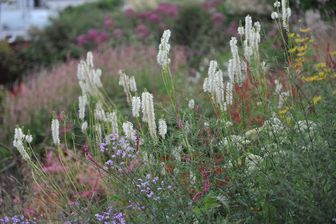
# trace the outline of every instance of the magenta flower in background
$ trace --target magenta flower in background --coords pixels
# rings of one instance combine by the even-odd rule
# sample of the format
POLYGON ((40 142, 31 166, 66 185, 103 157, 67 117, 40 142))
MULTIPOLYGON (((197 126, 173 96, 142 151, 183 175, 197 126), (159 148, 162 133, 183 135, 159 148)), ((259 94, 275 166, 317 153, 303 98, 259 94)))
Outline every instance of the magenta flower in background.
POLYGON ((150 34, 150 32, 148 28, 148 27, 143 24, 138 25, 135 29, 135 31, 140 38, 143 39, 147 38, 150 34))
POLYGON ((107 33, 103 31, 99 31, 95 37, 95 43, 98 44, 102 43, 108 40, 108 35, 107 33))
POLYGON ((159 22, 161 19, 161 17, 157 14, 154 12, 150 12, 147 17, 150 22, 155 23, 159 22))
POLYGON ((232 21, 234 22, 231 22, 226 32, 229 36, 237 36, 237 32, 238 24, 236 21, 232 21))
POLYGON ((118 28, 116 28, 115 30, 114 28, 113 35, 114 37, 118 38, 118 39, 123 37, 124 33, 122 29, 118 28))
POLYGON ((165 3, 160 3, 156 9, 155 10, 158 14, 162 14, 173 18, 177 18, 176 17, 178 13, 178 8, 175 4, 165 3))
POLYGON ((104 28, 108 29, 113 27, 114 24, 112 18, 108 16, 104 18, 104 28))
POLYGON ((98 34, 98 30, 93 28, 89 30, 88 29, 87 36, 88 40, 93 41, 95 40, 98 34))
POLYGON ((207 0, 206 2, 202 4, 202 7, 207 10, 211 10, 215 9, 219 6, 220 2, 219 0, 207 0))
POLYGON ((215 12, 217 13, 213 13, 212 17, 212 21, 214 25, 215 26, 219 26, 223 25, 225 18, 223 14, 219 12, 215 12))
POLYGON ((83 35, 78 36, 76 40, 76 43, 80 46, 82 46, 86 44, 87 42, 87 36, 83 34, 83 35))
POLYGON ((136 14, 135 13, 134 9, 133 9, 129 7, 124 10, 124 15, 127 17, 132 17, 136 14))

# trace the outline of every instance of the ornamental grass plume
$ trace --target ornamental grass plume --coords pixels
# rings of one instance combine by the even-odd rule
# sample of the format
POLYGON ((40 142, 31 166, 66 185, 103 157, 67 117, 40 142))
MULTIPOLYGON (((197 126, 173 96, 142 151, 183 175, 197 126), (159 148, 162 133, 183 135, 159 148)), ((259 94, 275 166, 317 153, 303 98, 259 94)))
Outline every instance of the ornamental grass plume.
POLYGON ((52 136, 53 142, 55 145, 59 145, 60 144, 59 133, 59 123, 58 119, 53 119, 51 125, 52 136))
POLYGON ((162 68, 163 68, 169 65, 171 61, 169 57, 170 46, 169 41, 171 35, 171 31, 169 30, 165 30, 161 38, 161 42, 159 46, 159 51, 157 56, 157 60, 158 64, 162 66, 162 68))
POLYGON ((142 105, 143 121, 147 123, 148 123, 149 132, 151 137, 154 139, 156 139, 156 130, 155 115, 154 110, 153 95, 148 92, 143 92, 141 97, 142 101, 142 105))
POLYGON ((127 75, 126 74, 124 71, 120 70, 119 73, 119 85, 122 86, 127 98, 127 102, 130 103, 131 103, 131 100, 132 96, 131 92, 136 92, 137 90, 136 84, 134 76, 130 77, 127 75))

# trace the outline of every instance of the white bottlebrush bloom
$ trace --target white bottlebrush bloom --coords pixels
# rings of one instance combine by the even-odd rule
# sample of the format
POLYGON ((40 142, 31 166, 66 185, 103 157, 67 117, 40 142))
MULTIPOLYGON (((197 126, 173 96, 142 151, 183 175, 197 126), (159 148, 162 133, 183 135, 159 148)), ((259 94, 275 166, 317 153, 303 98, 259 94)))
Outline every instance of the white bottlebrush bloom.
POLYGON ((88 100, 87 102, 87 96, 85 95, 81 95, 83 96, 79 96, 79 118, 82 120, 84 120, 85 116, 85 108, 87 104, 88 100))
POLYGON ((129 81, 129 83, 130 91, 135 92, 137 91, 137 87, 136 83, 135 78, 136 77, 132 76, 129 81))
POLYGON ((279 16, 277 12, 272 12, 271 15, 271 19, 275 20, 279 18, 279 16))
POLYGON ((190 99, 188 102, 188 106, 190 109, 194 109, 195 105, 195 103, 194 99, 190 99))
POLYGON ((164 140, 165 138, 165 136, 167 132, 167 125, 165 120, 163 119, 159 119, 158 124, 159 122, 159 134, 164 140))
POLYGON ((88 125, 87 121, 84 121, 81 126, 81 130, 84 134, 86 132, 88 125))
POLYGON ((279 1, 275 1, 273 5, 275 9, 276 8, 278 8, 282 5, 281 4, 279 1))
POLYGON ((152 138, 156 138, 156 130, 155 115, 154 110, 153 95, 147 92, 143 92, 141 97, 142 99, 142 105, 143 121, 148 123, 149 131, 150 134, 152 138))
POLYGON ((59 133, 59 123, 58 119, 53 119, 51 125, 52 136, 53 142, 55 145, 59 145, 60 144, 59 133))
POLYGON ((211 97, 215 104, 219 105, 220 109, 223 111, 227 110, 226 109, 226 105, 224 95, 224 84, 223 75, 222 71, 218 69, 218 65, 217 62, 212 60, 209 65, 208 76, 204 81, 203 88, 204 91, 210 93, 211 97))
POLYGON ((101 121, 106 121, 106 115, 104 109, 102 108, 102 104, 99 102, 96 103, 95 112, 95 116, 96 120, 101 121))
POLYGON ((127 138, 131 140, 136 141, 136 132, 133 128, 133 124, 130 122, 128 121, 124 123, 123 124, 122 126, 124 134, 127 138))
POLYGON ((93 63, 93 57, 91 52, 88 52, 86 61, 82 60, 80 62, 78 65, 77 70, 77 76, 83 95, 87 94, 92 95, 94 95, 96 90, 100 87, 102 87, 102 82, 101 84, 100 78, 103 72, 99 69, 95 70, 93 63))
POLYGON ((132 99, 132 113, 133 117, 139 117, 140 115, 141 104, 141 100, 140 97, 133 96, 132 99))
POLYGON ((111 112, 113 113, 107 113, 106 115, 108 123, 109 122, 111 122, 112 132, 113 133, 118 135, 118 124, 117 113, 115 112, 111 112))
POLYGON ((289 27, 288 26, 289 17, 291 16, 291 10, 288 6, 288 0, 282 0, 281 2, 282 18, 283 27, 288 31, 289 27))
MULTIPOLYGON (((14 136, 13 145, 19 152, 23 159, 27 161, 30 160, 30 157, 24 147, 23 142, 24 140, 29 143, 31 142, 27 141, 26 137, 23 133, 22 129, 20 128, 15 128, 15 132, 14 136)), ((32 136, 31 136, 27 138, 31 138, 32 141, 32 136)))
MULTIPOLYGON (((135 83, 131 84, 130 78, 131 79, 127 74, 126 76, 126 73, 121 70, 119 72, 119 85, 123 87, 124 92, 127 98, 127 102, 129 103, 131 102, 131 85, 135 85, 133 84, 135 83)), ((132 86, 133 89, 135 87, 133 86, 132 86)), ((135 88, 136 90, 136 85, 135 88)))
POLYGON ((158 64, 162 66, 162 67, 166 66, 171 63, 170 62, 169 54, 170 48, 169 40, 171 35, 171 31, 169 30, 165 30, 161 38, 161 42, 159 46, 159 51, 157 56, 157 60, 158 64))
POLYGON ((232 105, 233 103, 233 84, 231 82, 227 82, 226 85, 226 101, 227 105, 232 105))
POLYGON ((237 30, 239 35, 242 36, 244 35, 244 27, 240 26, 239 26, 237 30))
MULTIPOLYGON (((232 57, 231 61, 229 61, 229 65, 228 69, 230 80, 233 76, 234 82, 241 84, 243 80, 243 78, 241 64, 238 51, 237 43, 237 39, 234 37, 232 37, 230 41, 230 46, 232 57)), ((245 36, 247 39, 247 35, 245 31, 245 36)))

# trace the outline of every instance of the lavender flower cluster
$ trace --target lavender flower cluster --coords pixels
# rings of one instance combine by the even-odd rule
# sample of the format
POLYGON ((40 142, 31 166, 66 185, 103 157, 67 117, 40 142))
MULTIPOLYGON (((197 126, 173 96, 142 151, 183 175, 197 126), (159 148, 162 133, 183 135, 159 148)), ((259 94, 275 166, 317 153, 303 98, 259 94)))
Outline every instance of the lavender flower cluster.
POLYGON ((35 224, 37 223, 33 220, 31 220, 22 215, 16 215, 12 217, 5 216, 1 218, 0 219, 0 224, 35 224))
POLYGON ((100 214, 99 213, 95 214, 96 220, 101 223, 108 224, 126 224, 126 219, 125 215, 121 212, 117 212, 111 207, 109 207, 106 211, 100 214))
POLYGON ((136 158, 137 154, 136 150, 134 148, 126 137, 122 136, 118 136, 118 135, 113 133, 109 135, 109 137, 104 142, 100 143, 100 150, 101 152, 106 154, 109 158, 109 160, 104 164, 110 167, 114 167, 121 168, 128 164, 127 163, 136 158))
MULTIPOLYGON (((147 174, 145 180, 144 180, 140 178, 138 180, 138 184, 136 185, 140 191, 141 192, 146 195, 147 198, 152 199, 156 201, 158 201, 162 198, 158 195, 163 191, 164 187, 164 183, 162 180, 160 184, 159 182, 159 178, 157 177, 152 178, 151 174, 147 174)), ((166 188, 168 189, 171 189, 172 187, 170 185, 166 188)))

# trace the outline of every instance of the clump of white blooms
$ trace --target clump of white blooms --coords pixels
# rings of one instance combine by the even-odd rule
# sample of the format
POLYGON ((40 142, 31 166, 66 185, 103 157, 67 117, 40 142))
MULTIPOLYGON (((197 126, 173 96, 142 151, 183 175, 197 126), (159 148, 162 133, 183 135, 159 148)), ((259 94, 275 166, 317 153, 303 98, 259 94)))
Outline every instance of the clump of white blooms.
POLYGON ((123 87, 125 93, 127 98, 127 102, 130 103, 131 101, 131 96, 132 98, 131 92, 136 92, 137 90, 136 84, 134 76, 130 77, 127 75, 121 69, 119 72, 120 77, 119 78, 119 85, 123 87))
POLYGON ((171 63, 170 62, 169 54, 170 48, 169 40, 171 35, 171 31, 169 30, 165 30, 161 38, 161 42, 159 46, 159 51, 157 57, 157 61, 160 66, 164 67, 171 63))
POLYGON ((79 96, 79 118, 82 120, 84 120, 85 116, 85 108, 87 104, 88 100, 87 102, 87 96, 85 95, 81 95, 83 96, 79 96))
POLYGON ((279 97, 278 104, 278 109, 281 109, 282 108, 284 103, 286 99, 289 95, 289 92, 287 91, 283 91, 283 87, 281 83, 277 80, 275 80, 275 92, 278 96, 279 97))
POLYGON ((291 16, 291 10, 288 6, 288 0, 282 0, 281 2, 282 18, 282 23, 284 28, 288 31, 289 27, 288 26, 289 17, 291 16))
POLYGON ((244 35, 244 27, 240 26, 239 26, 237 30, 239 35, 242 36, 244 35))
POLYGON ((52 136, 53 142, 55 145, 59 145, 60 144, 59 133, 59 123, 58 119, 53 119, 51 125, 52 136))
POLYGON ((84 121, 81 126, 81 130, 84 134, 86 132, 88 125, 87 121, 84 121))
POLYGON ((147 92, 143 92, 141 97, 142 99, 142 105, 143 121, 147 123, 148 123, 149 131, 150 134, 152 138, 156 138, 156 130, 155 115, 154 110, 153 95, 147 92))
POLYGON ((285 128, 285 127, 281 121, 276 115, 276 113, 273 113, 271 118, 265 121, 262 127, 260 127, 260 130, 264 130, 268 131, 271 135, 282 132, 285 128))
POLYGON ((94 110, 96 120, 101 121, 106 121, 106 115, 101 103, 99 102, 96 103, 95 112, 94 110))
POLYGON ((122 126, 124 134, 127 138, 131 140, 136 141, 136 132, 133 128, 133 124, 130 122, 128 121, 124 123, 123 122, 122 126))
POLYGON ((195 105, 195 103, 194 99, 190 99, 188 103, 188 107, 191 109, 194 109, 195 105))
POLYGON ((133 117, 139 117, 140 115, 141 101, 140 97, 133 96, 132 99, 132 113, 133 117))
POLYGON ((112 134, 113 133, 118 135, 118 126, 117 113, 115 112, 111 112, 113 113, 106 113, 106 119, 107 119, 106 121, 111 123, 112 130, 112 134))
POLYGON ((271 18, 274 20, 278 19, 279 17, 278 13, 276 12, 272 12, 271 14, 271 18))
POLYGON ((259 163, 263 160, 262 157, 251 153, 248 153, 248 154, 245 159, 245 165, 247 166, 248 170, 248 172, 253 172, 258 167, 259 163))
POLYGON ((210 63, 208 72, 208 76, 204 81, 203 88, 204 92, 208 92, 211 96, 213 101, 218 105, 219 105, 221 111, 226 111, 226 104, 224 94, 224 83, 222 70, 218 69, 218 65, 216 61, 212 60, 210 63))
POLYGON ((99 69, 95 70, 93 62, 93 57, 91 52, 88 52, 86 61, 83 60, 82 59, 78 65, 77 70, 77 77, 79 81, 79 84, 81 88, 83 95, 87 94, 92 95, 94 95, 97 89, 103 86, 102 85, 100 78, 103 72, 99 69))
POLYGON ((259 53, 260 33, 261 27, 260 23, 258 21, 253 24, 252 18, 249 15, 245 17, 245 39, 243 42, 244 51, 244 55, 247 61, 250 61, 252 55, 258 61, 259 53))
POLYGON ((26 143, 31 143, 32 139, 32 136, 30 135, 24 135, 22 129, 20 128, 15 128, 15 132, 14 136, 13 145, 19 152, 24 160, 28 161, 29 159, 30 161, 30 157, 24 147, 24 141, 28 142, 26 143))
POLYGON ((165 136, 167 132, 167 125, 165 120, 163 119, 159 119, 158 123, 159 125, 159 134, 164 140, 165 138, 165 136))

